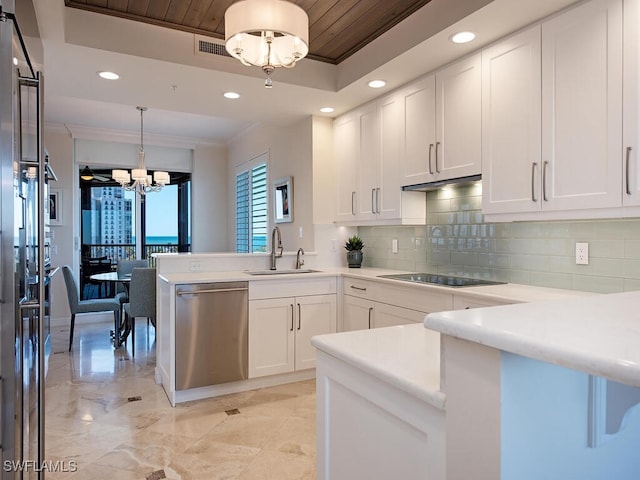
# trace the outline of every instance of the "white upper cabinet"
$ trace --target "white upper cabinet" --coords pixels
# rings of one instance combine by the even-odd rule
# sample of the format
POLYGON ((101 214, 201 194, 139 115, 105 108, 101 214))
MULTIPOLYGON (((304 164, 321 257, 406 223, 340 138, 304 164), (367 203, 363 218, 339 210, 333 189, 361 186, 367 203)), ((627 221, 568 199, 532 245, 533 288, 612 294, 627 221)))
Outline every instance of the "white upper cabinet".
POLYGON ((402 158, 402 185, 411 185, 479 174, 481 170, 481 58, 479 53, 463 59, 435 73, 410 85, 401 92, 404 98, 405 123, 404 128, 404 146, 402 158))
POLYGON ((363 106, 352 112, 335 120, 334 129, 335 152, 337 165, 337 206, 336 222, 354 225, 393 224, 424 224, 426 219, 426 197, 424 192, 402 192, 400 182, 400 161, 403 133, 403 105, 401 96, 393 94, 363 106))
POLYGON ((334 122, 334 152, 336 168, 337 208, 336 217, 336 221, 341 222, 348 222, 356 219, 357 211, 356 199, 357 181, 358 140, 359 138, 358 127, 355 113, 350 113, 338 118, 334 122))
POLYGON ((435 171, 433 164, 435 157, 436 132, 435 123, 435 75, 431 75, 403 90, 405 123, 404 132, 404 150, 402 160, 402 185, 411 185, 423 183, 435 179, 435 171))
POLYGON ((380 159, 379 137, 380 133, 377 104, 374 102, 359 109, 356 113, 359 129, 359 151, 357 165, 357 174, 358 178, 357 185, 358 207, 357 211, 359 220, 374 220, 377 212, 377 201, 376 197, 379 187, 378 178, 380 159))
POLYGON ((622 149, 622 0, 594 0, 542 23, 542 200, 544 210, 565 210, 621 206, 622 149))
MULTIPOLYGON (((483 67, 483 211, 490 221, 535 219, 586 218, 622 215, 624 175, 623 126, 623 17, 622 0, 592 0, 554 17, 482 51, 483 67)), ((639 188, 634 156, 630 155, 630 189, 639 188)), ((638 138, 636 126, 624 128, 629 146, 638 138)), ((637 74, 637 51, 624 53, 634 65, 627 75, 637 74)), ((631 120, 637 116, 632 107, 637 105, 637 96, 634 103, 625 100, 631 120)), ((624 94, 637 94, 637 83, 624 94)), ((626 5, 636 4, 637 0, 625 3, 625 14, 629 13, 626 5)))
POLYGON ((436 73, 436 137, 435 160, 434 165, 438 179, 446 179, 462 177, 481 173, 481 57, 479 53, 452 64, 446 68, 436 73))
POLYGON ((540 26, 538 25, 482 51, 482 147, 483 213, 527 212, 541 210, 541 184, 540 179, 541 157, 541 131, 540 26))
POLYGON ((624 88, 623 99, 623 170, 624 174, 623 181, 623 205, 628 206, 640 206, 640 168, 639 164, 640 132, 640 9, 638 0, 625 0, 624 5, 624 48, 623 71, 624 77, 623 84, 624 88))

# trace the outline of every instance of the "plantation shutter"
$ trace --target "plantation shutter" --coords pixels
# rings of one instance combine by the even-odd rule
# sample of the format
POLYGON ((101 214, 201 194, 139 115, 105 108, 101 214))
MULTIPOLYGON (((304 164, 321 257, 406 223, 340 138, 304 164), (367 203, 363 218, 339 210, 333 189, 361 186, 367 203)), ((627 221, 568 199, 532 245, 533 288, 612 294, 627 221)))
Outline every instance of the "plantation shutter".
POLYGON ((267 246, 268 213, 267 208, 267 164, 261 164, 251 169, 251 182, 252 196, 251 207, 252 211, 251 236, 252 240, 251 244, 252 252, 266 252, 267 246))
POLYGON ((239 253, 249 253, 249 204, 250 199, 249 192, 249 171, 244 171, 236 176, 236 251, 239 253))
POLYGON ((237 253, 263 252, 267 250, 268 212, 267 183, 268 172, 266 163, 261 163, 236 175, 236 249, 237 253))

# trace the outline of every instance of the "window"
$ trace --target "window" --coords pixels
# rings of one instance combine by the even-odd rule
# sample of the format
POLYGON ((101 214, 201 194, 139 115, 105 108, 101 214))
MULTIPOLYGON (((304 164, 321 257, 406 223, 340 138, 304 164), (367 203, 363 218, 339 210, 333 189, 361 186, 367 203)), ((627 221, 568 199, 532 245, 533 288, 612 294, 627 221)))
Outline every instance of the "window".
POLYGON ((267 190, 268 169, 266 161, 266 153, 253 161, 242 166, 236 173, 236 252, 241 253, 267 252, 268 209, 267 190))
MULTIPOLYGON (((172 182, 160 191, 141 196, 131 191, 126 191, 110 178, 110 170, 94 169, 94 180, 88 181, 80 180, 81 196, 81 254, 83 258, 93 258, 106 257, 111 264, 115 264, 119 259, 148 258, 153 266, 152 253, 181 252, 190 252, 190 234, 191 210, 190 195, 191 173, 170 172, 172 182)), ((82 277, 82 298, 88 298, 89 291, 85 292, 86 280, 82 277)))

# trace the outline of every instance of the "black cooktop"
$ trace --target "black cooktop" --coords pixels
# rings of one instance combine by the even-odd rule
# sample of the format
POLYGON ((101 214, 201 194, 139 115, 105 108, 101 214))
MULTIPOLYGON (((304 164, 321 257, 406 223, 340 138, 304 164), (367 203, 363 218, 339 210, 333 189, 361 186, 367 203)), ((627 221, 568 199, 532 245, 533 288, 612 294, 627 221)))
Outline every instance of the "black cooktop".
POLYGON ((475 278, 469 278, 446 275, 427 273, 409 273, 407 274, 399 274, 379 275, 380 278, 392 279, 416 283, 421 283, 434 284, 452 287, 460 287, 504 284, 504 282, 493 281, 475 278))

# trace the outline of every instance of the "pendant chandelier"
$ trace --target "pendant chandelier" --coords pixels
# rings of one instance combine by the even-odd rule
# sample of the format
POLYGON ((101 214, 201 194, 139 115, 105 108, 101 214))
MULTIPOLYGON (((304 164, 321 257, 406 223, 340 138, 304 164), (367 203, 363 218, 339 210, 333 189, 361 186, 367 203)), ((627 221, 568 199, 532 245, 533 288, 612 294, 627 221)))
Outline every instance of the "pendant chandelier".
POLYGON ((260 66, 267 77, 265 83, 266 88, 272 88, 272 81, 270 76, 277 67, 293 68, 297 62, 308 54, 308 17, 305 11, 299 6, 284 0, 243 0, 231 5, 225 12, 225 46, 228 53, 239 60, 246 66, 260 66))
POLYGON ((140 111, 140 149, 138 155, 138 169, 131 169, 131 174, 126 170, 112 170, 112 178, 118 182, 126 191, 134 191, 143 196, 148 192, 156 192, 161 190, 165 185, 169 184, 170 180, 168 172, 162 171, 155 171, 152 176, 148 174, 145 164, 145 157, 143 135, 143 114, 147 107, 137 106, 136 109, 140 111), (130 182, 133 178, 133 183, 130 182))

